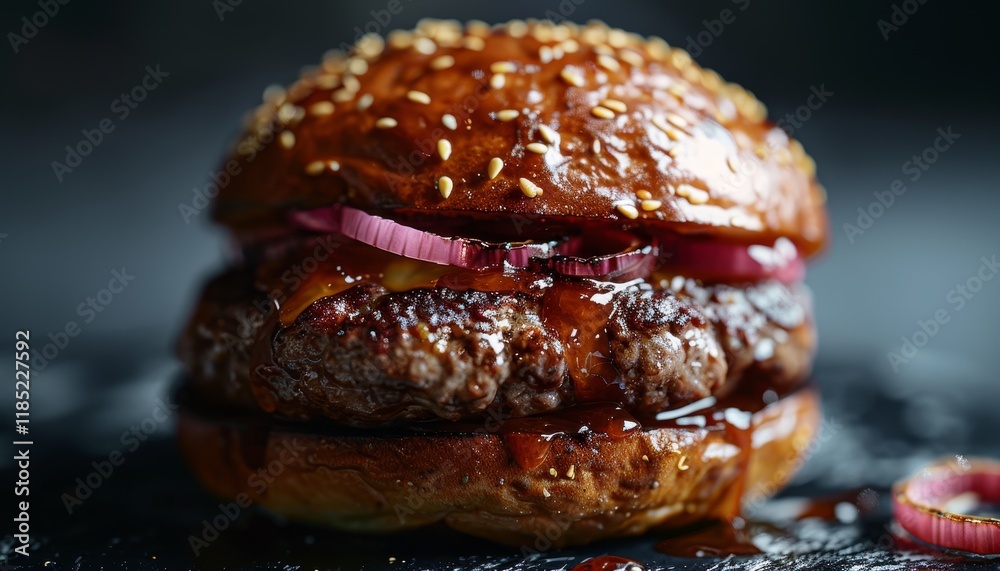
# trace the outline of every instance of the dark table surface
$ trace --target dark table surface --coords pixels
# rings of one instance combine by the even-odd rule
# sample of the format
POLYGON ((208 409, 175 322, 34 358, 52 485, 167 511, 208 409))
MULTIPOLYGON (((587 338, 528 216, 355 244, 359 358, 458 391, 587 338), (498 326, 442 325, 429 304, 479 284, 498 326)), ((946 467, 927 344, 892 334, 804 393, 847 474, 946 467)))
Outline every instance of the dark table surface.
MULTIPOLYGON (((203 521, 219 514, 219 502, 201 490, 182 462, 172 438, 172 421, 164 422, 132 450, 120 441, 121 432, 150 414, 159 398, 167 398, 179 377, 171 361, 143 359, 137 346, 132 357, 117 361, 122 370, 110 374, 99 366, 68 362, 47 372, 48 378, 64 381, 34 384, 33 401, 57 400, 49 393, 72 385, 77 393, 59 411, 46 410, 32 427, 31 554, 27 560, 15 554, 11 535, 0 542, 0 554, 14 567, 58 569, 167 569, 190 568, 262 569, 568 569, 588 557, 607 554, 629 557, 652 569, 996 569, 999 560, 969 559, 910 549, 891 533, 887 491, 892 482, 942 454, 999 456, 1000 419, 995 414, 996 395, 967 396, 957 382, 920 384, 920 375, 914 375, 906 390, 899 390, 889 380, 858 368, 820 364, 815 375, 824 397, 824 430, 813 454, 788 490, 752 515, 755 520, 772 520, 797 499, 823 497, 863 488, 872 488, 878 501, 873 510, 849 523, 805 519, 785 528, 786 532, 757 537, 768 545, 763 556, 717 558, 675 558, 654 549, 669 532, 656 532, 634 539, 603 542, 586 547, 545 552, 526 560, 517 549, 495 545, 441 528, 387 536, 350 535, 281 521, 249 509, 196 557, 188 543, 189 536, 201 534, 203 521), (125 460, 68 514, 63 493, 70 493, 114 450, 122 450, 125 460), (121 384, 107 385, 113 377, 121 384)), ((1 478, 8 483, 15 478, 8 460, 1 478)), ((126 352, 139 342, 121 339, 118 345, 126 352)))
MULTIPOLYGON (((502 22, 509 18, 540 17, 571 3, 575 22, 596 18, 685 47, 733 5, 750 7, 695 57, 699 62, 759 94, 776 120, 802 109, 813 89, 822 87, 837 94, 793 134, 816 160, 827 194, 834 245, 809 271, 821 340, 816 380, 825 398, 826 438, 782 498, 820 497, 869 486, 879 494, 880 508, 854 524, 830 525, 812 522, 787 549, 801 554, 735 559, 671 559, 653 550, 661 535, 549 553, 527 562, 509 549, 437 530, 377 539, 280 524, 256 512, 245 514, 195 559, 186 539, 218 512, 218 501, 202 492, 177 456, 170 422, 162 424, 70 515, 60 497, 122 445, 121 432, 149 415, 179 372, 167 354, 203 278, 223 266, 222 231, 209 225, 207 213, 188 222, 177 209, 207 182, 265 85, 293 81, 300 66, 317 62, 322 51, 353 39, 387 0, 246 2, 219 18, 215 2, 60 2, 60 13, 22 48, 3 59, 5 128, 0 135, 0 248, 2 315, 6 331, 29 326, 42 342, 72 321, 84 330, 46 369, 32 372, 31 557, 8 562, 28 568, 75 569, 239 568, 568 569, 584 557, 606 553, 630 556, 650 568, 785 569, 997 568, 998 562, 943 559, 902 552, 885 527, 890 518, 885 493, 892 482, 943 454, 999 456, 1000 279, 958 307, 951 293, 975 274, 983 258, 998 255, 996 160, 1000 118, 992 76, 996 19, 958 3, 922 2, 903 28, 885 37, 878 23, 910 3, 897 0, 730 2, 508 0, 501 2, 410 0, 387 27, 408 28, 427 15, 502 22), (172 75, 68 177, 57 180, 49 164, 109 112, 109 104, 157 63, 172 75), (121 268, 138 277, 111 307, 85 324, 75 309, 121 268), (894 370, 888 356, 942 310, 950 319, 917 354, 894 370), (933 142, 939 129, 954 129, 962 138, 931 167, 914 179, 905 165, 933 142), (846 230, 895 180, 905 178, 908 190, 860 236, 846 230)), ((5 1, 7 32, 41 9, 38 0, 5 1)), ((0 479, 12 485, 13 452, 0 452, 0 479)), ((0 544, 0 569, 15 545, 8 536, 0 544)), ((11 412, 13 391, 0 391, 0 410, 11 412)))

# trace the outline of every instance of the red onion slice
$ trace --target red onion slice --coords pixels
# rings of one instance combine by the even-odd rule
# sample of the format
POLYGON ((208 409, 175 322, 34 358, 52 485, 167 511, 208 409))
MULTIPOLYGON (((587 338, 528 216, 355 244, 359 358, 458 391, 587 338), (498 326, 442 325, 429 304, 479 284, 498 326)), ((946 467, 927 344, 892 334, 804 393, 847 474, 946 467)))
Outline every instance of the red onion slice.
POLYGON ((895 519, 903 529, 919 540, 938 547, 953 549, 984 555, 1000 554, 1000 519, 948 511, 945 507, 949 500, 966 493, 976 494, 981 502, 1000 503, 1000 462, 986 459, 969 459, 959 456, 946 460, 937 462, 920 470, 916 475, 895 485, 893 489, 893 506, 895 519))
POLYGON ((763 279, 774 279, 787 283, 801 281, 805 275, 805 264, 792 242, 785 238, 779 238, 774 246, 756 245, 749 246, 673 235, 660 238, 661 257, 664 266, 680 272, 689 271, 701 276, 732 279, 737 278, 755 281, 763 279))
MULTIPOLYGON (((732 244, 714 240, 674 234, 661 236, 651 243, 641 244, 627 234, 622 251, 612 254, 586 257, 578 255, 584 238, 574 237, 561 242, 536 243, 532 242, 494 243, 468 238, 442 236, 411 227, 346 206, 336 206, 292 213, 291 218, 296 225, 312 231, 338 233, 392 253, 423 261, 474 269, 506 263, 516 267, 532 266, 568 276, 618 281, 647 276, 658 264, 678 273, 688 272, 707 279, 750 280, 774 279, 787 283, 801 281, 805 274, 805 264, 792 242, 785 238, 778 238, 773 246, 732 244)), ((621 237, 612 233, 595 236, 584 233, 590 242, 598 242, 607 238, 612 242, 621 237)))
POLYGON ((623 251, 613 254, 589 257, 578 257, 557 255, 540 262, 540 265, 562 275, 598 279, 610 281, 630 280, 640 277, 647 277, 653 269, 656 263, 659 251, 655 243, 649 244, 643 244, 634 238, 623 251))
POLYGON ((518 267, 526 267, 535 259, 545 259, 561 251, 571 251, 574 247, 575 239, 542 243, 526 242, 492 243, 474 239, 442 236, 411 227, 347 206, 332 207, 292 213, 292 220, 299 225, 312 231, 338 233, 380 249, 408 258, 445 265, 476 269, 506 263, 518 267))

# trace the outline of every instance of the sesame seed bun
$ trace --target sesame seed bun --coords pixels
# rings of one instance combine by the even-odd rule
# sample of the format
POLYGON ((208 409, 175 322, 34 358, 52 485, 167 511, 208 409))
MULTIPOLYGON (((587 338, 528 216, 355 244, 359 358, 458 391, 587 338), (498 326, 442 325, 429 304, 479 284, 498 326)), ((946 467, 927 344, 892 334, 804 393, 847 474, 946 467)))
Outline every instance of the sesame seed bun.
POLYGON ((741 503, 757 503, 782 487, 801 464, 820 422, 818 394, 808 387, 784 397, 753 414, 741 430, 685 427, 645 427, 617 438, 600 431, 552 436, 545 453, 526 467, 515 457, 510 443, 522 434, 484 425, 479 431, 436 433, 325 432, 308 426, 209 416, 182 407, 178 429, 180 448, 204 486, 219 497, 254 503, 270 511, 294 519, 359 532, 390 532, 442 522, 463 532, 536 550, 586 543, 603 538, 641 534, 652 527, 685 525, 706 518, 736 516, 741 503))
POLYGON ((479 218, 514 215, 580 218, 767 243, 782 235, 790 239, 807 255, 817 252, 828 239, 823 190, 814 178, 814 165, 797 141, 766 119, 766 110, 750 93, 695 64, 687 53, 658 39, 647 39, 596 23, 585 25, 513 22, 492 28, 482 24, 424 20, 413 32, 393 32, 386 40, 368 35, 348 54, 332 53, 287 89, 269 89, 230 159, 241 171, 219 192, 213 215, 237 232, 282 226, 288 211, 344 203, 369 211, 479 218))

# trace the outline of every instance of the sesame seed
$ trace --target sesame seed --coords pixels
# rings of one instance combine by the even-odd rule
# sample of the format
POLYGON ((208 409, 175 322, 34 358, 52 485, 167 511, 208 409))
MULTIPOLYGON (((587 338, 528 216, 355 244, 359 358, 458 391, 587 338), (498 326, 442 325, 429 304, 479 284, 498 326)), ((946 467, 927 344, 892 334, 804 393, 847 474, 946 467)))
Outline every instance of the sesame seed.
POLYGON ((407 98, 411 101, 416 102, 422 104, 429 104, 431 100, 430 96, 424 92, 412 90, 407 93, 407 98))
POLYGON ((371 93, 365 94, 360 97, 356 105, 356 109, 363 111, 367 109, 373 103, 374 97, 371 93))
POLYGON ((549 46, 544 45, 539 48, 539 58, 542 63, 547 63, 553 60, 554 56, 552 48, 549 46))
POLYGON ((475 51, 482 51, 485 47, 485 42, 482 38, 475 36, 470 36, 465 38, 463 44, 465 48, 475 51))
POLYGON ((453 66, 455 62, 454 57, 450 55, 443 55, 433 59, 430 63, 430 67, 435 70, 442 70, 447 69, 453 66))
POLYGON ((601 151, 602 146, 600 141, 599 139, 595 139, 592 144, 592 149, 595 154, 599 154, 601 151))
POLYGON ((283 102, 286 96, 286 91, 281 85, 273 84, 268 86, 263 90, 262 97, 263 102, 277 104, 283 102))
POLYGON ((330 160, 332 161, 328 161, 327 165, 330 170, 334 172, 336 172, 340 170, 341 166, 339 162, 334 160, 330 160))
POLYGON ((532 25, 532 31, 534 38, 543 43, 552 41, 553 37, 553 28, 551 24, 543 23, 537 23, 532 25))
POLYGON ((639 214, 638 210, 633 205, 625 203, 620 203, 616 205, 617 211, 624 216, 630 219, 636 219, 639 214))
POLYGON ((640 190, 636 191, 636 195, 639 199, 644 200, 648 200, 652 198, 650 191, 642 189, 643 190, 640 190))
POLYGON ((339 81, 338 76, 330 74, 323 74, 315 77, 314 81, 317 87, 324 89, 331 90, 338 85, 339 81))
POLYGON ((682 83, 676 83, 668 87, 667 91, 674 96, 679 99, 683 99, 683 95, 688 91, 687 85, 682 83))
POLYGON ((618 52, 618 58, 635 67, 640 67, 646 62, 639 53, 631 50, 623 49, 618 52))
POLYGON ((506 78, 505 74, 501 73, 497 73, 491 77, 489 82, 491 87, 494 89, 499 89, 503 88, 506 82, 506 78))
POLYGON ((534 142, 526 145, 526 149, 534 153, 541 154, 545 154, 548 150, 547 145, 540 143, 534 142))
POLYGON ((643 460, 648 462, 649 460, 649 456, 644 454, 642 457, 643 460))
POLYGON ((525 178, 519 178, 519 185, 524 195, 530 198, 534 198, 539 195, 543 194, 543 189, 531 181, 525 178))
POLYGON ((568 84, 575 87, 582 87, 584 84, 584 79, 582 74, 575 68, 567 66, 560 71, 560 77, 568 84))
POLYGON ((641 201, 640 206, 644 211, 652 211, 656 210, 662 206, 661 201, 655 200, 646 199, 641 201))
POLYGON ((559 135, 556 131, 545 125, 539 125, 538 129, 541 136, 546 142, 552 145, 558 144, 559 139, 559 135))
POLYGON ((378 34, 368 33, 357 41, 357 49, 359 53, 369 58, 378 56, 384 50, 384 40, 378 34))
POLYGON ((755 155, 761 159, 767 159, 767 148, 764 144, 759 144, 755 146, 754 151, 755 155))
POLYGON ((354 92, 348 89, 342 88, 337 90, 332 93, 331 99, 336 102, 341 103, 349 101, 354 98, 354 92))
POLYGON ((733 173, 737 173, 739 170, 739 163, 737 158, 733 156, 728 156, 726 160, 727 165, 733 173))
POLYGON ((392 128, 397 126, 398 122, 394 118, 388 117, 383 117, 378 119, 375 123, 375 127, 382 129, 387 129, 392 128))
POLYGON ((351 57, 347 63, 347 68, 349 72, 355 75, 363 75, 369 70, 369 64, 365 59, 358 57, 351 57))
POLYGON ((542 491, 543 496, 546 498, 552 497, 551 496, 551 494, 547 489, 543 488, 542 491))
POLYGON ((454 187, 453 180, 447 176, 443 176, 438 179, 438 189, 442 197, 446 199, 449 197, 454 187))
POLYGON ((361 88, 360 82, 357 78, 351 75, 348 75, 343 78, 343 87, 349 91, 355 93, 361 88))
POLYGON ((687 199, 692 204, 703 204, 707 202, 709 198, 709 195, 707 191, 694 187, 688 184, 682 184, 677 187, 676 192, 677 195, 687 199))
POLYGON ((677 465, 678 469, 682 471, 686 471, 690 467, 687 463, 687 457, 683 455, 677 465))
POLYGON ((663 132, 667 132, 670 128, 662 118, 658 116, 654 116, 651 120, 652 124, 663 132))
POLYGON ((608 43, 615 48, 621 48, 627 43, 628 37, 627 33, 620 29, 609 29, 608 36, 608 43))
POLYGON ((500 61, 492 63, 490 67, 490 71, 497 74, 504 73, 512 73, 516 71, 516 66, 514 63, 507 61, 500 61))
POLYGON ((790 151, 783 147, 779 147, 775 153, 779 164, 785 165, 790 164, 792 159, 790 151))
POLYGON ((291 149, 295 144, 296 139, 293 133, 289 131, 283 131, 280 135, 280 145, 286 149, 291 149))
POLYGON ((410 47, 412 44, 412 32, 397 29, 388 34, 386 40, 389 46, 396 49, 404 49, 410 47))
POLYGON ((550 468, 549 473, 551 476, 556 477, 558 476, 558 473, 556 469, 554 468, 550 468))
POLYGON ((670 51, 669 56, 669 60, 672 65, 678 69, 685 69, 691 67, 692 59, 688 52, 684 50, 675 49, 670 51))
POLYGON ((495 157, 490 160, 488 167, 488 176, 490 180, 494 179, 498 176, 504 165, 503 161, 499 157, 495 157))
POLYGON ((333 103, 329 101, 320 101, 310 106, 309 110, 313 115, 322 116, 331 115, 334 111, 335 107, 333 103))
POLYGON ((575 465, 571 465, 566 474, 569 479, 575 479, 575 465))
POLYGON ((434 53, 436 49, 436 44, 429 38, 421 37, 414 40, 413 45, 414 49, 420 53, 427 55, 434 53))
POLYGON ((456 130, 458 125, 456 119, 453 115, 449 114, 442 115, 442 124, 447 128, 451 130, 456 130))
POLYGON ((452 152, 452 146, 450 142, 446 139, 442 139, 437 142, 437 149, 438 153, 442 159, 446 161, 450 156, 452 152))
POLYGON ((612 110, 602 106, 596 106, 591 109, 591 113, 594 117, 606 119, 611 119, 615 117, 615 114, 612 110))
POLYGON ((508 22, 506 30, 509 36, 516 38, 524 37, 528 32, 528 25, 524 21, 518 20, 513 20, 508 22))
POLYGON ((668 114, 666 117, 666 121, 671 124, 680 129, 684 129, 688 126, 688 122, 682 117, 676 114, 668 114))
POLYGON ((285 103, 278 108, 277 112, 277 116, 280 121, 284 123, 288 123, 292 121, 296 114, 296 106, 289 103, 285 103))
POLYGON ((617 60, 609 55, 602 55, 597 56, 597 61, 598 65, 610 71, 616 72, 620 70, 620 65, 617 60))
POLYGON ((309 175, 315 176, 321 174, 325 170, 326 166, 322 161, 314 161, 305 166, 305 172, 309 175))
POLYGON ((574 39, 570 38, 562 42, 559 47, 566 53, 576 53, 579 49, 579 43, 574 39))
POLYGON ((601 102, 601 105, 614 111, 618 113, 624 113, 627 111, 627 107, 625 103, 619 100, 613 99, 606 99, 601 102))
POLYGON ((496 118, 504 122, 510 121, 516 118, 520 115, 519 111, 511 109, 505 109, 496 113, 496 118))

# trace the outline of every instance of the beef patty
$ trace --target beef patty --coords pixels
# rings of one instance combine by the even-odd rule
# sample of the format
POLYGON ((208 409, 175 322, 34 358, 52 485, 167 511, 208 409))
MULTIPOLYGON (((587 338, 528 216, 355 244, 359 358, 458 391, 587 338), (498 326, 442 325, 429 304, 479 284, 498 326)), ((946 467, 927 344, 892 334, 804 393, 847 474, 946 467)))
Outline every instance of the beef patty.
POLYGON ((259 275, 275 273, 272 266, 256 273, 240 269, 228 271, 208 284, 178 349, 200 398, 245 408, 256 408, 297 419, 327 418, 342 424, 368 426, 437 419, 476 419, 484 416, 519 417, 556 410, 581 402, 612 401, 637 414, 652 414, 712 395, 723 396, 741 383, 763 378, 778 391, 800 384, 809 372, 815 341, 807 290, 773 281, 743 285, 706 284, 678 277, 609 285, 509 270, 441 277, 435 286, 389 291, 386 278, 367 274, 327 296, 309 299, 297 316, 275 311, 259 275))

